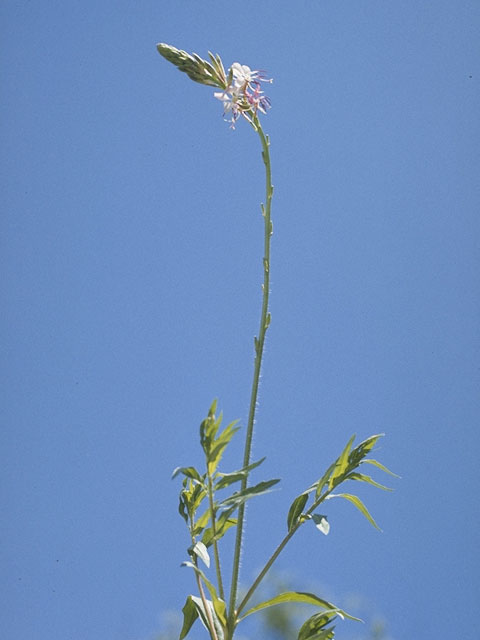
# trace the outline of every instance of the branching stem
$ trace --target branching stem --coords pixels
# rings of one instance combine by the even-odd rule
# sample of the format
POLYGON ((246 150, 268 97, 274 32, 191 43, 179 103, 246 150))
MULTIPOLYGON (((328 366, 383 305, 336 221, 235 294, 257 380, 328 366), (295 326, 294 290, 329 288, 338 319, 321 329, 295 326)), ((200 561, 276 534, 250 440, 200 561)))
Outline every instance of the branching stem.
POLYGON ((252 596, 273 564, 287 544, 300 527, 327 497, 333 489, 327 491, 317 499, 286 535, 275 550, 249 589, 239 605, 235 613, 236 621, 252 596))

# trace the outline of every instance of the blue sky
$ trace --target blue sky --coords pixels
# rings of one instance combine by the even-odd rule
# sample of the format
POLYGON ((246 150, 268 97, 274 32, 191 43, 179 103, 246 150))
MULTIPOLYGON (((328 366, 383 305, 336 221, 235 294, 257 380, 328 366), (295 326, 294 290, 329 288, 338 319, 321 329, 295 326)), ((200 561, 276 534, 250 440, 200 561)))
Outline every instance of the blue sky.
MULTIPOLYGON (((256 479, 282 477, 282 489, 250 504, 242 576, 247 583, 283 535, 289 502, 323 472, 351 436, 386 432, 378 458, 402 476, 392 495, 368 489, 360 493, 384 531, 378 534, 350 504, 329 504, 330 536, 304 528, 278 562, 278 570, 290 572, 299 587, 311 587, 345 605, 353 593, 386 618, 392 639, 475 638, 478 602, 479 298, 479 60, 480 5, 476 2, 367 1, 220 2, 6 2, 1 5, 2 288, 2 485, 5 522, 2 533, 2 637, 36 640, 149 640, 163 628, 163 612, 181 607, 194 582, 188 570, 179 568, 189 541, 176 511, 178 484, 169 480, 175 466, 201 463, 197 427, 215 396, 227 419, 246 422, 260 300, 263 178, 257 138, 245 122, 230 131, 211 89, 195 84, 159 56, 154 45, 161 40, 204 56, 208 50, 220 53, 226 66, 236 61, 266 70, 275 80, 269 91, 273 107, 263 121, 270 136, 274 180, 271 324, 262 375, 254 457, 268 456, 256 479)), ((341 632, 351 638, 358 630, 346 623, 341 632)), ((239 467, 240 449, 225 464, 239 467)))

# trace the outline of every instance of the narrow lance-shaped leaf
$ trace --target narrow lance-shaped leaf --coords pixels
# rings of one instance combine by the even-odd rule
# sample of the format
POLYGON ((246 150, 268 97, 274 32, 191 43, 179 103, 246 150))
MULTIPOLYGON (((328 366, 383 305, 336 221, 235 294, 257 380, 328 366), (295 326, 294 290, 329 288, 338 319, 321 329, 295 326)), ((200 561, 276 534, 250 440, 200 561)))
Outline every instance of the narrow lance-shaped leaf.
POLYGON ((216 532, 214 537, 212 528, 210 527, 204 531, 202 538, 202 542, 208 547, 213 543, 214 539, 218 541, 225 535, 228 530, 237 524, 237 518, 228 518, 222 525, 221 527, 216 527, 216 532))
POLYGON ((367 519, 374 527, 380 531, 382 531, 373 518, 361 500, 356 496, 349 494, 344 493, 340 494, 329 494, 328 499, 339 497, 343 498, 351 502, 367 519))
POLYGON ((377 442, 385 434, 376 434, 368 438, 360 443, 350 454, 349 459, 350 465, 352 469, 359 465, 362 460, 373 448, 377 442))
POLYGON ((211 511, 207 510, 196 520, 193 532, 193 535, 196 536, 200 534, 205 528, 210 520, 210 512, 211 511))
POLYGON ((269 492, 271 487, 279 482, 280 478, 267 481, 261 482, 256 485, 249 487, 242 491, 236 492, 230 497, 222 501, 219 506, 224 507, 234 505, 238 507, 249 499, 256 496, 264 494, 269 492))
POLYGON ((315 497, 317 500, 320 496, 324 487, 328 482, 333 471, 335 467, 336 463, 335 462, 330 465, 330 466, 324 474, 316 484, 316 492, 315 497))
POLYGON ((214 539, 218 540, 222 538, 229 529, 237 524, 237 519, 230 517, 237 508, 235 505, 225 510, 219 515, 215 528, 215 535, 214 537, 212 526, 205 530, 201 540, 207 547, 211 545, 214 539))
POLYGON ((385 486, 377 482, 369 476, 357 472, 353 472, 347 476, 347 479, 350 479, 367 483, 377 488, 388 491, 393 491, 393 489, 385 486))
POLYGON ((239 421, 235 421, 230 423, 213 443, 210 451, 207 456, 209 473, 212 475, 215 471, 222 457, 224 450, 234 435, 240 428, 235 426, 239 421))
POLYGON ((293 501, 288 513, 287 520, 287 528, 289 532, 297 523, 308 500, 308 493, 302 493, 293 501))
POLYGON ((218 472, 217 475, 220 479, 216 482, 215 487, 216 491, 222 489, 234 483, 242 480, 247 477, 249 472, 263 463, 266 458, 264 457, 261 459, 251 464, 246 467, 239 470, 228 473, 222 473, 218 472))
POLYGON ((183 492, 181 492, 179 498, 179 504, 178 509, 179 513, 185 521, 186 522, 188 523, 188 511, 184 496, 183 497, 183 492))
POLYGON ((171 477, 173 479, 180 474, 182 474, 185 476, 197 481, 202 484, 203 483, 203 479, 199 472, 193 467, 178 467, 174 469, 171 477))
POLYGON ((228 530, 237 524, 237 518, 228 518, 221 527, 216 528, 216 532, 214 536, 212 527, 210 527, 204 531, 202 538, 202 542, 208 547, 213 543, 214 539, 218 541, 226 534, 228 530))
POLYGON ((366 459, 366 458, 361 461, 361 464, 370 464, 375 466, 381 470, 394 477, 401 478, 401 477, 390 470, 384 465, 376 460, 372 459, 366 459))
POLYGON ((211 415, 209 411, 209 415, 201 422, 200 427, 200 443, 208 460, 214 439, 222 420, 222 415, 220 415, 218 419, 215 419, 215 415, 211 415))
POLYGON ((243 620, 250 615, 265 608, 281 604, 293 602, 309 604, 319 606, 326 610, 324 613, 332 613, 343 618, 360 621, 360 619, 352 616, 329 602, 313 594, 305 592, 285 592, 259 604, 248 610, 239 620, 243 620))
POLYGON ((355 433, 350 439, 342 452, 336 462, 334 470, 329 480, 329 488, 330 490, 334 487, 335 481, 341 477, 344 474, 348 467, 349 461, 349 456, 352 445, 355 438, 355 433))

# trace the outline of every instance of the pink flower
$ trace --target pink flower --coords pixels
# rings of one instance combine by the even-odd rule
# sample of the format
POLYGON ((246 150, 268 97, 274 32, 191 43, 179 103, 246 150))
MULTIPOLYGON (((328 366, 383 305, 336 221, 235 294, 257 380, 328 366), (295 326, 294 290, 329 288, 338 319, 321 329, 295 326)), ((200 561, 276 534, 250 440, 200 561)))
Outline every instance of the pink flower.
POLYGON ((262 72, 256 70, 252 70, 246 65, 234 62, 230 70, 231 84, 222 92, 218 92, 214 93, 214 97, 222 101, 224 108, 224 117, 227 113, 231 113, 230 121, 231 123, 231 128, 235 128, 235 122, 241 115, 250 122, 252 121, 250 116, 256 115, 258 110, 265 114, 270 105, 270 101, 261 89, 260 82, 272 82, 272 80, 266 78, 262 72))

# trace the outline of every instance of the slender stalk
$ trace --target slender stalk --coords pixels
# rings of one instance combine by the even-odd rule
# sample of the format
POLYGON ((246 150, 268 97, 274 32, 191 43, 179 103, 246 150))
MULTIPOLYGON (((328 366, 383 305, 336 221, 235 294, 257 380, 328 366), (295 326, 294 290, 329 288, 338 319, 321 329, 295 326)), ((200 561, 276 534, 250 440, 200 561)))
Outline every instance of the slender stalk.
POLYGON ((283 539, 267 562, 238 606, 236 613, 236 617, 238 617, 265 576, 286 545, 302 523, 299 522, 283 539))
POLYGON ((238 621, 238 617, 254 593, 273 564, 287 544, 300 527, 300 526, 306 522, 308 518, 328 496, 333 490, 333 488, 327 491, 316 500, 306 512, 305 517, 300 519, 297 523, 288 533, 283 539, 273 553, 255 580, 238 606, 236 613, 236 622, 238 621))
POLYGON ((218 638, 210 608, 204 592, 200 576, 196 573, 197 584, 201 599, 203 604, 209 627, 209 630, 212 640, 218 640, 218 638))
POLYGON ((217 580, 220 598, 225 601, 225 597, 221 571, 220 559, 218 546, 218 542, 216 538, 216 527, 214 503, 213 492, 213 485, 211 476, 209 472, 208 477, 208 490, 210 513, 212 528, 213 540, 214 556, 217 580))
MULTIPOLYGON (((263 259, 264 277, 262 288, 263 293, 259 332, 255 340, 255 360, 245 444, 244 452, 243 467, 247 467, 250 462, 251 449, 259 382, 266 332, 270 322, 270 315, 268 311, 270 276, 270 241, 273 230, 271 219, 271 204, 273 193, 269 148, 269 140, 262 130, 258 117, 254 115, 252 121, 252 125, 260 137, 262 148, 262 156, 265 167, 266 189, 266 198, 265 205, 262 205, 262 214, 264 218, 264 255, 263 259)), ((232 636, 236 615, 235 608, 237 595, 244 520, 245 516, 245 503, 239 507, 232 573, 229 608, 229 632, 232 636)), ((241 490, 246 489, 248 480, 246 476, 242 481, 241 490)))

